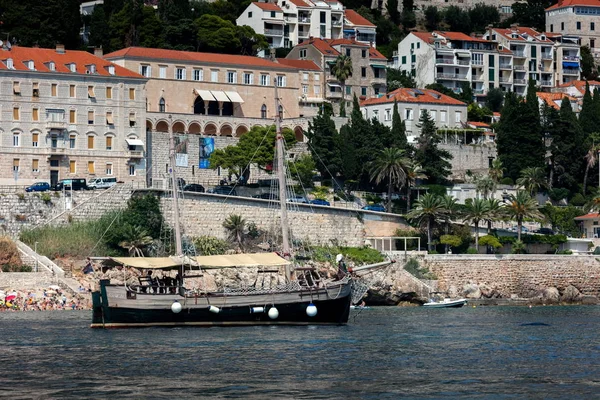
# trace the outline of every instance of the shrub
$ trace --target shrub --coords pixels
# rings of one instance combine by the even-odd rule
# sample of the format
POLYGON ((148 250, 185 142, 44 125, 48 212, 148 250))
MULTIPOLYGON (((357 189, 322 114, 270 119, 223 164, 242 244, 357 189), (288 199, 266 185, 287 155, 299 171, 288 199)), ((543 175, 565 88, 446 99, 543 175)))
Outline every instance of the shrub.
POLYGON ((351 261, 357 264, 372 264, 384 261, 383 255, 378 251, 369 247, 355 247, 333 246, 313 246, 308 249, 312 254, 312 260, 320 262, 334 262, 336 254, 340 254, 344 255, 347 261, 351 261))
POLYGON ((479 254, 476 248, 471 248, 471 247, 467 249, 466 254, 479 254))
POLYGON ((462 244, 462 240, 459 236, 453 235, 442 235, 440 238, 440 243, 452 247, 457 247, 461 245, 462 244))
POLYGON ((0 237, 0 265, 4 272, 10 272, 15 270, 13 269, 21 267, 22 263, 16 244, 8 237, 0 237), (9 270, 4 270, 6 266, 9 270))
POLYGON ((495 237, 490 235, 485 235, 479 239, 479 244, 483 246, 490 246, 496 249, 502 247, 502 245, 499 240, 495 237))
POLYGON ((584 196, 580 193, 577 193, 571 198, 570 203, 571 205, 578 206, 583 206, 586 202, 586 200, 584 196))
POLYGON ((202 236, 195 238, 194 243, 196 250, 197 255, 218 255, 223 254, 227 251, 228 247, 228 243, 225 241, 212 236, 202 236))
POLYGON ((420 265, 417 259, 411 258, 405 263, 404 268, 405 270, 414 276, 419 279, 437 279, 434 274, 431 273, 427 268, 420 265))
POLYGON ((506 177, 500 180, 500 184, 507 185, 514 185, 514 183, 513 179, 509 177, 506 177))
POLYGON ((426 186, 428 189, 428 193, 439 196, 443 196, 447 194, 447 187, 442 185, 439 185, 431 184, 426 186))
POLYGON ((21 193, 18 193, 17 196, 19 200, 19 201, 23 201, 25 198, 25 194, 21 193))
POLYGON ((562 200, 568 197, 570 193, 568 189, 564 188, 553 188, 548 191, 548 195, 551 200, 555 202, 561 201, 562 200))
POLYGON ((46 204, 51 204, 52 202, 52 200, 50 194, 46 193, 43 193, 41 196, 41 200, 46 204))
POLYGON ((526 246, 524 242, 522 241, 516 240, 512 245, 512 253, 515 254, 521 254, 526 253, 526 246))

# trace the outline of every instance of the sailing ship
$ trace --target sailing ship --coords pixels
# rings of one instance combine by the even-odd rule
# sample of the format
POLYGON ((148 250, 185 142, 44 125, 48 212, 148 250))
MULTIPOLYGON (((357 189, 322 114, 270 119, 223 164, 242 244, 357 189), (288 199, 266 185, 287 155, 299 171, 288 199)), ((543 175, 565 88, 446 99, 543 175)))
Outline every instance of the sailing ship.
MULTIPOLYGON (((275 118, 276 132, 276 159, 279 184, 279 195, 282 247, 281 253, 262 253, 191 257, 183 254, 179 218, 174 136, 170 132, 170 146, 171 176, 173 188, 172 204, 173 208, 176 255, 169 257, 107 257, 103 259, 103 266, 119 266, 144 270, 178 271, 177 278, 159 286, 155 280, 147 277, 139 278, 139 285, 123 284, 111 284, 109 280, 99 280, 99 289, 92 293, 93 309, 91 328, 114 328, 160 326, 276 325, 345 324, 348 320, 352 300, 359 301, 366 292, 366 286, 354 281, 350 273, 342 273, 334 278, 326 279, 319 274, 315 267, 296 265, 291 252, 287 211, 284 152, 284 144, 279 114, 275 118), (203 291, 186 287, 186 279, 202 276, 202 270, 217 268, 237 268, 242 267, 259 267, 258 273, 276 273, 285 268, 285 283, 268 287, 252 285, 215 291, 203 291)), ((275 110, 279 110, 279 100, 275 89, 275 110)), ((384 262, 371 265, 375 267, 389 264, 384 262)))

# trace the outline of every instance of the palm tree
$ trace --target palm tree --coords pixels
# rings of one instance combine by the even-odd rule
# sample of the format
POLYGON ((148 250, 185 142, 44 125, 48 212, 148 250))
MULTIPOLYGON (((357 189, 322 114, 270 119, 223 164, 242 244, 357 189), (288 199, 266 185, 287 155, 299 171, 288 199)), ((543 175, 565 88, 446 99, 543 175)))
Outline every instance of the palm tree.
POLYGON ((246 221, 241 215, 231 214, 223 223, 223 227, 227 230, 230 240, 237 242, 240 249, 242 248, 245 235, 246 225, 246 221))
POLYGON ((517 226, 518 240, 521 241, 521 232, 523 220, 526 218, 537 219, 542 219, 543 215, 539 211, 537 201, 532 198, 528 192, 519 189, 515 195, 511 195, 508 203, 506 207, 506 212, 512 219, 517 221, 517 226))
POLYGON ((388 196, 386 210, 391 213, 392 207, 392 194, 394 187, 399 187, 400 190, 406 184, 407 178, 407 172, 410 168, 412 164, 411 160, 407 156, 404 150, 396 148, 386 148, 381 151, 375 160, 371 162, 369 166, 370 172, 370 179, 379 185, 382 181, 387 180, 388 184, 388 196))
POLYGON ((592 199, 587 202, 584 206, 584 211, 590 213, 588 212, 596 211, 596 212, 600 211, 600 188, 598 188, 592 199))
POLYGON ((410 219, 416 221, 421 225, 426 224, 428 243, 428 251, 432 251, 432 231, 433 225, 444 217, 444 209, 442 205, 442 197, 429 193, 427 193, 417 201, 414 209, 410 211, 406 216, 410 219))
POLYGON ((505 209, 503 203, 497 199, 488 199, 487 202, 488 209, 486 217, 484 219, 488 225, 487 233, 491 234, 492 227, 492 223, 496 221, 502 220, 505 215, 505 209))
POLYGON ((450 195, 446 195, 441 198, 442 206, 444 211, 444 215, 445 233, 449 234, 450 221, 452 217, 457 217, 459 206, 457 199, 450 195))
POLYGON ((597 161, 598 151, 600 151, 600 146, 592 145, 588 150, 585 156, 586 165, 583 182, 583 195, 585 196, 587 188, 587 183, 589 170, 596 165, 597 161))
POLYGON ((424 172, 424 170, 419 164, 413 163, 410 168, 407 172, 407 212, 409 212, 411 207, 411 189, 416 183, 416 179, 426 179, 427 177, 424 172))
POLYGON ((341 84, 342 94, 342 98, 341 102, 344 103, 346 94, 345 93, 345 83, 348 78, 352 76, 353 68, 352 61, 350 57, 345 55, 341 55, 336 58, 335 63, 331 68, 332 73, 341 84))
POLYGON ((488 214, 488 201, 484 199, 470 199, 473 201, 465 203, 465 210, 464 221, 466 222, 473 223, 475 230, 475 246, 477 250, 479 250, 478 246, 479 232, 479 222, 485 219, 488 214))
POLYGON ((521 171, 521 177, 517 181, 517 185, 522 186, 533 198, 539 190, 547 186, 545 175, 543 168, 539 167, 528 167, 521 171))
POLYGON ((495 182, 496 186, 504 176, 504 169, 502 161, 498 158, 497 158, 492 161, 492 165, 490 169, 489 170, 489 174, 490 178, 495 182))
POLYGON ((149 236, 147 231, 140 226, 136 225, 126 225, 123 230, 123 240, 119 242, 119 246, 128 250, 130 256, 137 257, 144 257, 143 249, 152 243, 153 239, 151 236, 149 236))
POLYGON ((490 176, 486 175, 487 176, 480 176, 475 179, 476 191, 479 193, 481 193, 484 199, 487 199, 491 192, 492 194, 492 198, 495 190, 495 184, 490 176))

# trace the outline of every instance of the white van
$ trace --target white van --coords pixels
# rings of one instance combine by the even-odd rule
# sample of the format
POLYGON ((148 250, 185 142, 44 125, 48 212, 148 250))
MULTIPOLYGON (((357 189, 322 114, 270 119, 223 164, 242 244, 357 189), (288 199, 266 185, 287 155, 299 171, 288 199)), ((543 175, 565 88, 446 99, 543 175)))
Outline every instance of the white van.
POLYGON ((117 178, 115 177, 106 177, 102 178, 91 178, 87 185, 89 189, 107 189, 111 187, 117 183, 117 178))

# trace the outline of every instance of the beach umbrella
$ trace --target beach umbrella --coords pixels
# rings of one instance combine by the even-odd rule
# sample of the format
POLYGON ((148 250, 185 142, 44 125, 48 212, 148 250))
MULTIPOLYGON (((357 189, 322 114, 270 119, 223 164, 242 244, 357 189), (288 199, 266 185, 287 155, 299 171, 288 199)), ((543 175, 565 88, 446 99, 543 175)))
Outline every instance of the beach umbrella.
POLYGON ((9 302, 13 300, 17 297, 16 294, 10 294, 6 296, 5 299, 6 302, 9 302))

